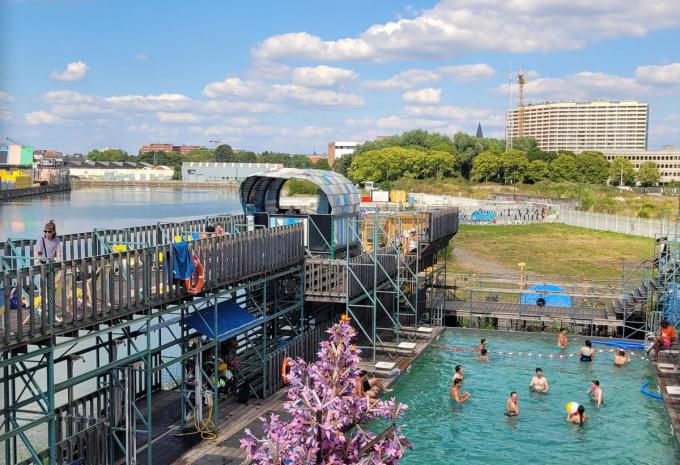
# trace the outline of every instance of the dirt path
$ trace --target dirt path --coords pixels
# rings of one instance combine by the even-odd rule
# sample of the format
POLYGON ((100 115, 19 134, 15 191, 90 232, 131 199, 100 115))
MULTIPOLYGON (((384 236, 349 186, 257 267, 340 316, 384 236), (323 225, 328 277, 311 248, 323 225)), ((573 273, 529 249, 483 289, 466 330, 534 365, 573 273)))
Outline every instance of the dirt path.
POLYGON ((464 272, 467 271, 483 273, 510 275, 517 274, 519 273, 519 269, 512 269, 496 262, 485 259, 470 251, 466 250, 458 245, 456 245, 453 252, 454 266, 454 272, 459 270, 464 272))

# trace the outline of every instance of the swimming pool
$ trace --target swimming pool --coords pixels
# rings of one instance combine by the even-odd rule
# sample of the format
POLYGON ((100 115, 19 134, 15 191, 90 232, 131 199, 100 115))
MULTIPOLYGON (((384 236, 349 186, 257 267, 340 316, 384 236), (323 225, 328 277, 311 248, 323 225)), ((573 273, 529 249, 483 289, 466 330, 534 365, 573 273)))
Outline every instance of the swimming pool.
POLYGON ((570 341, 569 351, 556 349, 554 336, 456 329, 447 331, 399 380, 392 395, 410 406, 402 422, 407 425, 405 432, 414 445, 414 450, 406 454, 403 464, 438 464, 493 465, 566 463, 671 465, 680 463, 680 452, 671 430, 663 404, 640 393, 639 388, 644 381, 655 381, 648 362, 636 358, 624 368, 613 366, 611 353, 599 354, 592 364, 579 362, 576 356, 568 359, 494 355, 493 351, 527 352, 549 354, 573 353, 584 339, 570 341), (471 400, 458 407, 449 398, 450 379, 457 363, 465 366, 465 380, 463 391, 471 392, 471 400), (584 426, 566 424, 565 404, 571 400, 585 405, 590 421, 584 426), (436 346, 475 347, 482 336, 488 339, 489 363, 478 362, 476 354, 441 349, 436 346), (550 384, 550 392, 544 395, 530 392, 528 386, 536 367, 541 367, 550 384), (604 406, 598 409, 591 402, 587 393, 592 379, 599 379, 604 393, 604 406), (512 390, 518 391, 521 416, 514 418, 504 416, 505 403, 512 390))

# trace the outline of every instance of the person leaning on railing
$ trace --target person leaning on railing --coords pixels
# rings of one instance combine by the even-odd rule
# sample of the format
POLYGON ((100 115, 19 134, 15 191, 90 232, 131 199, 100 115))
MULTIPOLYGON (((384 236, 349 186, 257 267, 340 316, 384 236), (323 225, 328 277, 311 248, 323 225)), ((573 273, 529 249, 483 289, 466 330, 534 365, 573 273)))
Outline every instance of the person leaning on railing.
MULTIPOLYGON (((45 224, 43 234, 36 242, 34 246, 34 254, 36 261, 42 264, 48 263, 49 261, 58 262, 62 261, 62 257, 61 242, 57 236, 56 227, 53 219, 45 224)), ((56 273, 54 283, 55 289, 60 289, 62 280, 61 273, 56 273)), ((40 318, 41 307, 40 304, 34 301, 34 311, 36 318, 40 318)), ((23 319, 23 324, 26 324, 30 318, 30 314, 23 319)), ((61 318, 55 314, 55 322, 61 322, 61 318)), ((41 285, 37 284, 39 290, 41 285)))

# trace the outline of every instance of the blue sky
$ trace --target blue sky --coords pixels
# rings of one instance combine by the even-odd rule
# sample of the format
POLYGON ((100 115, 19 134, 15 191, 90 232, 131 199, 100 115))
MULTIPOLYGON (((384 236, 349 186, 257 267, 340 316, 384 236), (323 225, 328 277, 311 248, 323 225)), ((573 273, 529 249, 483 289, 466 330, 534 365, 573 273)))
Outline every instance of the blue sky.
POLYGON ((230 142, 236 148, 324 154, 329 140, 363 140, 420 128, 451 134, 460 131, 473 133, 480 120, 486 135, 502 137, 509 70, 523 66, 528 74, 527 101, 605 98, 616 99, 637 98, 650 103, 650 148, 680 143, 680 4, 677 0, 583 0, 303 1, 196 2, 164 1, 0 1, 0 135, 24 143, 71 153, 112 146, 136 153, 141 144, 153 142, 214 146, 213 140, 230 142))

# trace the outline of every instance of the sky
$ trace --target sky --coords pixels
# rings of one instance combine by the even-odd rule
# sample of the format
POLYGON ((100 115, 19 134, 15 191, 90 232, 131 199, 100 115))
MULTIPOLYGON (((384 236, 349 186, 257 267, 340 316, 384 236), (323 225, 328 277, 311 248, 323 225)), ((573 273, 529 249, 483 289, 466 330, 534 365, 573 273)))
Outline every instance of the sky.
POLYGON ((479 121, 486 136, 503 138, 505 113, 510 101, 509 76, 523 67, 528 78, 526 102, 637 98, 650 104, 649 148, 680 143, 680 0, 466 0, 418 1, 382 0, 274 1, 64 1, 0 0, 0 136, 39 148, 84 153, 96 148, 117 147, 136 154, 143 143, 166 143, 208 146, 227 143, 239 149, 299 153, 326 153, 328 141, 367 140, 419 128, 451 135, 459 131, 474 134, 479 121))

